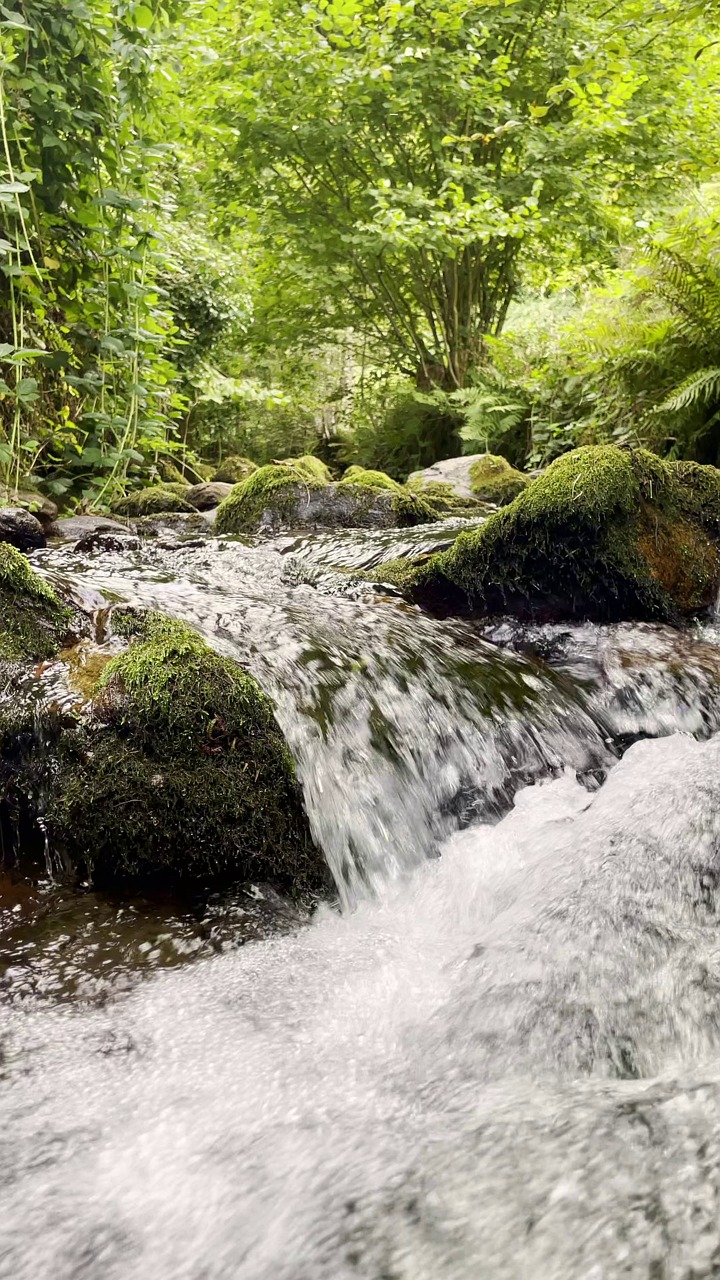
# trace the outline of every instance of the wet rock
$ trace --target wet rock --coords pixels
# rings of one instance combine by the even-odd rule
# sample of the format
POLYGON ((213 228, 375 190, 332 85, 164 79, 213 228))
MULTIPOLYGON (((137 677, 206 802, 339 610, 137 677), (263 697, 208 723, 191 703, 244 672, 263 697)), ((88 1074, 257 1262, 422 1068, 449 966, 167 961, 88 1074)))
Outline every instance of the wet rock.
POLYGON ((231 483, 211 482, 206 482, 189 487, 185 493, 186 500, 199 512, 216 508, 231 494, 233 486, 231 483))
POLYGON ((52 589, 31 567, 23 555, 8 543, 0 543, 0 660, 9 661, 37 660, 53 656, 58 650, 69 629, 71 614, 52 589))
POLYGON ((94 551, 109 552, 119 552, 139 549, 140 544, 139 539, 125 532, 121 535, 117 533, 97 531, 85 535, 75 544, 75 551, 83 553, 90 553, 94 551))
POLYGON ((675 622, 714 604, 720 583, 720 470, 687 463, 666 463, 647 450, 626 450, 613 446, 587 446, 561 456, 514 500, 476 530, 460 536, 451 549, 422 563, 402 562, 378 570, 413 600, 450 612, 510 613, 517 617, 549 621, 573 618, 599 620, 643 619, 675 622))
POLYGON ((18 507, 30 512, 41 524, 45 528, 56 520, 58 516, 58 507, 51 499, 42 494, 29 490, 17 490, 0 485, 0 506, 18 507))
POLYGON ((195 509, 186 498, 187 489, 181 484, 161 484, 129 493, 116 500, 111 506, 112 511, 119 515, 131 517, 141 517, 163 513, 182 512, 190 513, 195 509))
POLYGON ((414 525, 434 520, 438 517, 420 498, 387 477, 388 484, 377 484, 359 476, 336 483, 323 479, 319 470, 299 459, 297 464, 283 463, 261 468, 234 489, 217 511, 216 532, 237 534, 274 533, 284 529, 386 528, 414 525))
POLYGON ((76 866, 88 869, 96 882, 111 883, 166 876, 173 880, 266 878, 287 888, 321 884, 325 867, 310 838, 292 763, 269 702, 254 681, 229 660, 217 656, 190 627, 151 613, 143 622, 140 637, 104 669, 96 690, 91 727, 65 743, 45 815, 51 839, 76 866))
POLYGON ((5 542, 22 551, 28 551, 43 547, 46 543, 46 538, 41 524, 30 512, 22 508, 0 508, 0 542, 5 542))
POLYGON ((75 541, 96 534, 116 534, 120 535, 128 533, 128 526, 115 520, 97 516, 76 516, 56 520, 47 530, 47 537, 67 541, 75 541))
POLYGON ((216 509, 206 512, 200 512, 191 509, 187 512, 170 512, 147 516, 133 520, 133 529, 142 537, 154 537, 170 533, 184 537, 195 537, 208 534, 212 528, 216 509))

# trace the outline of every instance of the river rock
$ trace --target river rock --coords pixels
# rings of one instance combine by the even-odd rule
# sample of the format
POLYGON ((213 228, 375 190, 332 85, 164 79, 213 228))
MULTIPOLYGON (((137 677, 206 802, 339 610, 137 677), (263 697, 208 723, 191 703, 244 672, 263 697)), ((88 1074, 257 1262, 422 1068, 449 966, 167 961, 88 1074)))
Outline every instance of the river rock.
POLYGON ((6 542, 22 551, 28 551, 43 547, 47 544, 45 534, 40 521, 26 509, 16 507, 14 508, 0 508, 0 542, 6 542))
POLYGON ((114 533, 120 535, 129 533, 127 525, 118 521, 99 516, 75 516, 56 520, 47 530, 47 537, 55 539, 60 539, 64 541, 72 541, 80 539, 96 534, 110 534, 114 533))
POLYGON ((29 490, 15 490, 11 488, 0 486, 0 505, 27 510, 37 519, 44 528, 53 523, 58 517, 58 507, 51 499, 42 494, 29 490))
POLYGON ((647 450, 633 450, 610 446, 585 446, 559 457, 508 506, 493 514, 480 528, 460 535, 453 547, 421 564, 405 561, 379 567, 375 576, 394 585, 413 600, 448 613, 505 613, 542 622, 576 618, 604 621, 633 619, 675 622, 713 606, 720 586, 720 470, 693 463, 667 463, 647 450))
POLYGON ((146 516, 133 520, 133 528, 140 536, 151 537, 169 533, 185 537, 205 536, 209 533, 213 525, 216 508, 206 512, 190 510, 186 512, 169 512, 146 516))
POLYGON ((450 485, 457 496, 464 498, 472 498, 474 494, 471 485, 470 470, 473 464, 481 459, 484 455, 478 454, 446 459, 438 462, 427 468, 413 472, 408 478, 408 484, 428 485, 440 482, 450 485))
POLYGON ((325 479, 316 459, 301 459, 261 467, 246 480, 236 486, 218 509, 215 528, 218 533, 239 534, 276 533, 282 530, 319 530, 345 528, 378 529, 416 525, 437 519, 437 514, 417 495, 387 478, 388 486, 366 482, 361 478, 332 483, 325 479))
POLYGON ((184 496, 189 503, 199 511, 204 511, 216 508, 228 497, 234 487, 232 484, 215 481, 194 485, 187 489, 184 496))

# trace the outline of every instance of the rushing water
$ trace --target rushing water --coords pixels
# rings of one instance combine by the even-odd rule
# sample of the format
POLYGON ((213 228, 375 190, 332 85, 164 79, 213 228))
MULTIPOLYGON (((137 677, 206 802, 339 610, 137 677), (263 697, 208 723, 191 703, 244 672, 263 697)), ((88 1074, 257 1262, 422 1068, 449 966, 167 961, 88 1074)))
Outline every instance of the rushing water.
MULTIPOLYGON (((685 634, 648 626, 525 628, 431 619, 361 582, 342 576, 335 539, 285 540, 259 548, 218 541, 85 554, 60 549, 37 557, 43 571, 63 579, 89 607, 110 598, 160 607, 197 625, 216 647, 249 667, 272 697, 296 759, 313 828, 336 878, 343 910, 323 905, 310 922, 259 889, 193 909, 170 903, 114 902, 49 884, 9 889, 0 935, 10 954, 0 995, 0 1274, 3 1280, 574 1280, 696 1280, 720 1276, 720 636, 711 625, 685 634)), ((353 539, 351 567, 390 560, 399 551, 387 534, 353 539)), ((100 609, 94 645, 106 645, 106 610, 100 609)))

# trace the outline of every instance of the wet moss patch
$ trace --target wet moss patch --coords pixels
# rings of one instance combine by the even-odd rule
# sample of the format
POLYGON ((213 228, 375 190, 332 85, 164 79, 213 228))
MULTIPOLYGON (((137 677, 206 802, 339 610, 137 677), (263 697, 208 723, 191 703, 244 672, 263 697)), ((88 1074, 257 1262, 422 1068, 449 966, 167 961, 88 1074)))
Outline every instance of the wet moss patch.
POLYGON ((179 512, 192 513, 196 510, 183 496, 184 485, 179 484, 165 484, 153 486, 124 495, 112 504, 111 509, 116 514, 127 517, 140 517, 165 513, 179 512))
POLYGON ((151 613, 142 623, 138 639, 103 669, 93 703, 93 721, 64 738, 45 817, 51 840, 76 867, 83 868, 99 885, 138 880, 269 879, 285 888, 318 887, 324 880, 324 865, 310 838, 292 763, 270 703, 255 682, 230 661, 216 655, 190 627, 151 613))
POLYGON ((469 474, 471 489, 474 495, 481 500, 499 505, 503 505, 510 502, 529 486, 530 479, 514 468, 503 456, 486 454, 471 465, 469 474))
POLYGON ((298 485, 306 491, 325 487, 327 480, 311 475, 306 468, 300 469, 294 464, 277 463, 259 468, 245 480, 236 486, 218 508, 214 527, 216 533, 238 534, 255 532, 265 511, 271 507, 281 519, 284 513, 290 519, 297 503, 298 485))
POLYGON ((0 660, 10 661, 48 659, 57 653, 70 625, 71 613, 61 602, 54 591, 34 571, 24 556, 6 543, 0 543, 0 660))
POLYGON ((422 604, 453 600, 453 591, 460 593, 466 610, 490 613, 506 612, 542 620, 576 617, 604 620, 626 618, 678 621, 681 616, 698 612, 713 602, 720 580, 720 561, 713 533, 718 511, 718 477, 688 472, 644 450, 627 450, 612 446, 586 446, 560 457, 516 498, 477 529, 460 535, 453 547, 403 575, 403 593, 422 604))

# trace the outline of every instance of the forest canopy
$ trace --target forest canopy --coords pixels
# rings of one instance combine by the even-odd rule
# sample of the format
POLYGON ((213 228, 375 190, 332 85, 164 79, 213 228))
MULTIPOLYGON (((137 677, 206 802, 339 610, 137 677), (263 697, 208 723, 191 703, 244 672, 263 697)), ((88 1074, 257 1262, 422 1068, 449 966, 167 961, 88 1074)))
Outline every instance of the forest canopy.
POLYGON ((151 0, 11 0, 0 6, 2 332, 0 336, 0 479, 6 486, 34 486, 72 506, 101 507, 123 490, 181 474, 194 480, 211 474, 228 455, 265 460, 314 451, 339 469, 351 463, 383 468, 398 478, 443 456, 491 449, 522 467, 541 465, 575 444, 611 440, 642 443, 670 455, 720 461, 720 178, 718 171, 720 52, 716 10, 710 4, 520 0, 390 0, 155 2, 151 0))

